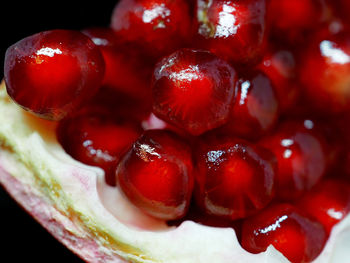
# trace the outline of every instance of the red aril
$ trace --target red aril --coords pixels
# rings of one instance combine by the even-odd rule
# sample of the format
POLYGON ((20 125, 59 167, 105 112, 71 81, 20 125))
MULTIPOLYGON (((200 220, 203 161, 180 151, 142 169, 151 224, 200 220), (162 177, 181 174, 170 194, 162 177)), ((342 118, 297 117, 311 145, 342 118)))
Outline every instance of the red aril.
POLYGON ((197 22, 198 26, 197 30, 199 46, 207 49, 226 60, 238 64, 248 64, 258 62, 261 56, 265 45, 267 32, 266 17, 266 0, 253 0, 233 1, 221 0, 215 1, 197 0, 197 22))
POLYGON ((146 50, 154 56, 158 58, 173 52, 178 48, 183 47, 188 40, 191 30, 191 20, 188 3, 184 0, 121 0, 116 5, 112 15, 111 26, 120 40, 130 43, 135 43, 146 50))
POLYGON ((299 44, 299 43, 303 45, 308 33, 320 26, 329 18, 329 11, 323 0, 271 0, 269 4, 268 15, 269 26, 271 26, 272 36, 277 39, 289 45, 299 44))
POLYGON ((309 192, 308 192, 297 202, 297 206, 304 211, 311 217, 320 222, 324 227, 327 233, 329 235, 334 225, 340 222, 350 211, 350 184, 346 181, 334 179, 328 179, 323 181, 313 189, 309 192))
POLYGON ((265 134, 273 128, 277 121, 279 116, 279 102, 273 85, 270 79, 263 73, 259 71, 250 71, 249 73, 239 79, 236 86, 235 98, 228 123, 223 128, 224 132, 228 133, 232 133, 237 136, 248 139, 256 139, 265 134))
POLYGON ((148 214, 161 219, 168 220, 178 219, 185 216, 189 206, 194 182, 191 149, 183 140, 174 133, 162 130, 148 130, 135 142, 129 150, 122 158, 116 170, 117 180, 118 185, 127 198, 136 206, 148 214))
POLYGON ((176 126, 185 130, 193 135, 198 135, 223 124, 228 120, 231 106, 234 98, 234 88, 236 81, 236 72, 228 63, 207 51, 187 49, 181 49, 167 57, 163 58, 157 65, 154 71, 153 87, 153 112, 160 118, 176 126))
POLYGON ((293 263, 298 263, 311 262, 319 255, 323 248, 327 237, 324 229, 320 223, 309 218, 303 213, 293 206, 286 204, 275 204, 265 209, 256 215, 244 220, 242 228, 242 246, 248 251, 252 253, 259 253, 265 251, 269 245, 272 245, 293 263))
POLYGON ((60 122, 58 129, 58 137, 61 144, 67 153, 77 160, 86 164, 102 168, 105 172, 105 178, 107 183, 111 185, 115 185, 115 170, 120 158, 138 137, 141 133, 141 129, 136 122, 129 120, 127 121, 111 116, 106 109, 92 108, 94 109, 84 111, 71 118, 66 119, 60 122))
POLYGON ((100 49, 104 58, 105 64, 105 74, 102 84, 134 97, 146 100, 150 100, 151 93, 151 89, 150 85, 155 61, 149 57, 143 49, 134 45, 122 43, 122 42, 110 28, 90 28, 84 30, 83 33, 90 37, 100 49))
POLYGON ((261 145, 272 151, 277 156, 278 170, 276 177, 276 188, 278 197, 285 200, 291 200, 298 197, 303 193, 311 188, 318 183, 325 174, 327 170, 328 161, 327 156, 327 146, 324 138, 321 132, 311 120, 305 120, 304 122, 300 120, 290 120, 282 123, 274 133, 265 137, 261 141, 261 145))
POLYGON ((323 36, 321 39, 317 38, 310 42, 308 46, 301 55, 300 79, 303 85, 303 90, 308 104, 320 114, 325 114, 330 115, 350 111, 350 32, 343 31, 333 35, 323 36))
POLYGON ((86 36, 78 31, 60 30, 52 30, 35 34, 21 40, 8 48, 5 57, 4 75, 8 94, 18 104, 23 108, 41 117, 53 120, 59 120, 73 111, 93 96, 97 92, 100 87, 104 72, 104 63, 103 58, 97 46, 86 36))
POLYGON ((257 212, 268 204, 274 196, 275 190, 275 175, 276 161, 274 155, 269 151, 262 147, 240 139, 229 137, 216 136, 213 134, 202 138, 196 151, 196 157, 197 165, 195 195, 197 204, 207 214, 232 220, 246 217, 257 212))
POLYGON ((280 107, 282 114, 288 111, 292 111, 295 104, 298 98, 300 91, 299 85, 297 82, 297 64, 296 57, 292 51, 284 49, 278 48, 271 48, 270 48, 259 65, 258 68, 266 74, 269 78, 273 84, 277 95, 280 107))

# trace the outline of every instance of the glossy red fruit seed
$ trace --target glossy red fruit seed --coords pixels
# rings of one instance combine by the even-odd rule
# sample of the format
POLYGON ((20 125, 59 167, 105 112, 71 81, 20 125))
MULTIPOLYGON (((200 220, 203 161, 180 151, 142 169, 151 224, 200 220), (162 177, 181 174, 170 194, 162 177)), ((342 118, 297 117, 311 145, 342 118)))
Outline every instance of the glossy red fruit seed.
POLYGON ((121 0, 116 5, 112 15, 111 23, 111 27, 122 41, 136 43, 145 48, 156 57, 160 57, 169 54, 184 45, 188 41, 188 37, 191 32, 191 21, 188 4, 186 0, 121 0))
POLYGON ((261 139, 261 145, 272 151, 277 156, 278 170, 276 177, 277 191, 277 197, 286 200, 291 200, 298 197, 303 193, 316 185, 325 174, 327 170, 328 161, 326 152, 327 146, 321 133, 311 120, 299 121, 290 120, 282 123, 274 133, 261 139))
POLYGON ((189 206, 192 193, 194 179, 193 176, 193 167, 190 147, 179 137, 174 133, 162 130, 148 130, 134 143, 132 147, 124 156, 121 160, 116 171, 118 185, 127 198, 137 207, 154 217, 166 220, 172 220, 182 218, 186 213, 189 206))
POLYGON ((83 33, 90 37, 93 41, 101 50, 105 63, 105 73, 102 85, 107 86, 131 96, 145 100, 150 100, 151 94, 151 85, 150 85, 155 62, 155 60, 150 58, 143 49, 132 45, 123 43, 110 28, 90 28, 83 30, 83 33))
POLYGON ((312 41, 302 55, 302 61, 300 69, 300 75, 301 81, 304 85, 303 89, 307 98, 308 102, 315 109, 323 114, 332 114, 350 111, 350 33, 344 31, 337 34, 312 41))
POLYGON ((214 55, 206 51, 186 49, 182 49, 167 57, 163 58, 157 65, 154 71, 153 90, 153 112, 160 118, 172 124, 185 130, 193 135, 198 135, 223 124, 228 120, 231 106, 234 98, 234 88, 236 81, 236 72, 228 63, 218 58, 214 55))
POLYGON ((195 195, 197 204, 208 214, 232 220, 246 217, 265 207, 271 201, 274 196, 275 190, 275 175, 276 161, 274 155, 269 151, 259 146, 240 139, 235 139, 231 137, 218 137, 203 137, 196 152, 198 170, 196 173, 196 182, 195 195))
POLYGON ((8 48, 5 57, 4 75, 8 94, 17 103, 22 107, 27 110, 46 119, 59 120, 74 110, 89 99, 97 92, 100 87, 104 72, 104 62, 101 54, 97 46, 86 36, 78 31, 60 30, 52 30, 35 34, 21 40, 8 48))
POLYGON ((235 98, 228 123, 222 128, 227 132, 235 134, 237 136, 248 139, 254 139, 259 138, 273 128, 277 121, 280 113, 279 108, 279 102, 273 85, 270 79, 263 73, 259 71, 251 71, 243 77, 238 80, 236 87, 235 98))
POLYGON ((318 185, 311 191, 306 193, 297 203, 297 206, 304 211, 311 217, 320 222, 324 227, 327 233, 329 235, 334 225, 341 221, 350 211, 350 184, 345 181, 333 179, 329 179, 323 181, 318 185))
POLYGON ((304 45, 305 38, 307 33, 315 29, 328 19, 329 11, 323 0, 295 0, 291 1, 287 0, 271 0, 269 4, 268 15, 269 24, 270 24, 272 32, 274 38, 292 45, 300 43, 304 45))
POLYGON ((88 110, 78 115, 60 122, 57 131, 59 140, 65 151, 75 159, 86 164, 102 168, 105 172, 105 176, 106 182, 110 185, 116 185, 115 174, 115 170, 120 158, 129 148, 132 144, 140 135, 142 131, 137 122, 127 121, 120 119, 114 118, 104 109, 97 110, 95 108, 90 111, 88 110))
POLYGON ((252 253, 259 253, 265 251, 269 245, 272 245, 293 263, 310 262, 318 256, 322 250, 326 241, 327 236, 321 224, 314 220, 310 219, 301 212, 291 205, 287 204, 276 204, 265 209, 258 214, 245 220, 242 227, 242 246, 248 251, 252 253))
POLYGON ((257 62, 262 54, 265 45, 267 32, 266 19, 266 0, 250 0, 236 1, 220 0, 216 1, 198 0, 197 15, 197 19, 198 27, 197 32, 199 37, 198 41, 200 46, 208 49, 217 55, 228 61, 239 64, 253 63, 257 62))
POLYGON ((277 95, 281 111, 283 113, 293 109, 294 104, 295 105, 300 93, 300 86, 297 82, 297 63, 296 58, 293 52, 289 50, 277 48, 270 48, 270 50, 265 54, 263 59, 258 68, 266 74, 269 78, 273 84, 277 95))

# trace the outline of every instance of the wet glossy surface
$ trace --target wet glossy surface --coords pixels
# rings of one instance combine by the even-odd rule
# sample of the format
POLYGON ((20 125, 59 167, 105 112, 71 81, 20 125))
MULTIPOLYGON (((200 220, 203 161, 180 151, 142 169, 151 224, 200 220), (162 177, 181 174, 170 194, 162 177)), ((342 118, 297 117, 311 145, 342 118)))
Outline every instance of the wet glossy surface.
POLYGON ((297 63, 295 53, 289 50, 274 47, 270 47, 270 49, 266 52, 262 61, 259 65, 258 68, 266 74, 269 78, 273 84, 279 102, 280 108, 282 113, 292 110, 299 96, 300 90, 300 86, 297 82, 297 63))
POLYGON ((140 135, 142 131, 135 120, 134 122, 130 117, 127 121, 109 114, 107 109, 102 109, 98 110, 94 109, 65 120, 59 123, 58 131, 58 137, 61 144, 67 153, 77 160, 88 165, 97 166, 101 168, 105 171, 105 180, 110 185, 116 185, 115 170, 120 158, 129 148, 132 144, 140 135))
POLYGON ((194 135, 198 135, 208 130, 218 127, 228 120, 231 104, 234 98, 234 86, 236 82, 236 72, 228 63, 218 58, 214 55, 206 51, 202 51, 187 49, 182 49, 163 59, 157 65, 154 72, 153 91, 153 112, 160 118, 185 130, 194 135))
POLYGON ((272 153, 261 147, 239 139, 234 139, 231 137, 213 137, 203 137, 196 152, 198 170, 196 174, 196 182, 195 195, 197 204, 208 214, 233 220, 246 217, 265 207, 274 197, 275 186, 274 182, 275 178, 276 161, 272 153))
POLYGON ((188 145, 174 133, 158 130, 149 130, 144 133, 133 145, 131 149, 125 154, 119 164, 116 172, 118 185, 122 191, 132 203, 145 212, 157 218, 168 220, 173 220, 183 217, 187 212, 192 194, 193 184, 194 183, 191 151, 188 145))
POLYGON ((315 188, 311 191, 305 194, 297 203, 298 207, 304 211, 310 216, 319 221, 324 227, 329 236, 333 226, 342 220, 350 211, 350 185, 347 181, 334 179, 329 179, 323 181, 315 188))
POLYGON ((327 147, 324 138, 313 122, 310 120, 300 121, 302 120, 295 121, 291 120, 283 123, 277 130, 270 135, 265 137, 261 140, 261 144, 272 151, 276 155, 278 163, 278 170, 276 178, 277 188, 277 196, 282 199, 287 200, 292 200, 308 190, 321 180, 327 170, 327 147))
POLYGON ((212 1, 198 0, 197 18, 198 26, 197 31, 199 38, 199 45, 208 49, 214 53, 231 62, 240 64, 254 62, 258 60, 264 47, 266 38, 266 0, 260 0, 228 1, 225 0, 217 1, 212 1))
POLYGON ((232 107, 229 121, 223 128, 226 133, 232 133, 237 136, 249 139, 257 139, 272 129, 276 123, 280 115, 279 106, 279 102, 273 85, 270 79, 263 73, 259 71, 251 71, 250 74, 243 77, 237 82, 235 94, 237 95, 232 107))
POLYGON ((191 20, 188 3, 184 0, 170 1, 172 0, 121 0, 116 6, 112 14, 111 27, 122 41, 131 42, 136 42, 141 47, 145 48, 157 58, 167 55, 181 47, 186 43, 191 32, 191 20))
POLYGON ((321 224, 306 217, 303 213, 292 206, 287 204, 277 204, 269 207, 258 214, 244 221, 242 228, 242 246, 251 253, 259 253, 265 251, 270 244, 271 244, 284 255, 293 263, 309 262, 316 258, 322 250, 326 240, 326 234, 321 224))
POLYGON ((305 95, 315 110, 328 115, 336 113, 348 112, 350 109, 350 33, 346 30, 333 35, 329 34, 311 42, 302 55, 302 61, 300 71, 300 77, 301 81, 304 85, 305 95))
POLYGON ((105 63, 105 73, 102 85, 111 87, 117 91, 121 92, 142 100, 150 100, 151 89, 150 85, 153 69, 156 62, 154 59, 149 57, 144 49, 131 44, 126 44, 121 41, 111 29, 107 28, 90 28, 84 30, 83 33, 90 37, 101 50, 105 63))
POLYGON ((104 62, 99 50, 90 39, 81 33, 76 31, 60 30, 54 30, 39 33, 23 39, 10 47, 7 51, 5 57, 5 70, 4 74, 8 93, 20 106, 42 117, 55 120, 61 119, 95 94, 100 87, 104 72, 104 62))

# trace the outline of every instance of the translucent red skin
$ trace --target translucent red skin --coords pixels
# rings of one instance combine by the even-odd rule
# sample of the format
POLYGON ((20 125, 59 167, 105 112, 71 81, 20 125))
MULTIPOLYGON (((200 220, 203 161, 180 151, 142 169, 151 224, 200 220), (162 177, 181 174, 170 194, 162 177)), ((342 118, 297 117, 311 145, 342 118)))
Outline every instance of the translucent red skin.
POLYGON ((273 48, 269 47, 271 48, 266 52, 262 61, 258 66, 258 69, 264 72, 269 78, 273 84, 279 103, 281 112, 284 113, 290 111, 292 111, 298 99, 300 92, 299 84, 297 82, 297 60, 295 55, 292 51, 285 49, 277 48, 273 48))
POLYGON ((132 144, 140 135, 142 131, 135 121, 133 122, 129 117, 128 121, 112 117, 106 109, 98 109, 94 108, 86 111, 73 117, 60 122, 57 131, 57 135, 60 142, 66 152, 75 159, 86 164, 102 168, 105 172, 105 179, 107 184, 114 186, 116 185, 115 170, 120 158, 129 148, 132 144))
POLYGON ((326 241, 327 236, 323 227, 320 223, 309 218, 303 213, 290 204, 275 204, 265 209, 256 215, 244 220, 242 227, 242 246, 248 251, 252 253, 259 253, 265 251, 269 245, 272 245, 293 263, 310 262, 318 256, 322 250, 326 241))
POLYGON ((257 212, 268 204, 273 199, 275 192, 276 159, 272 153, 262 147, 240 139, 236 139, 231 137, 212 136, 205 136, 201 139, 195 152, 197 165, 196 176, 195 198, 197 205, 207 214, 231 220, 247 217, 257 212))
POLYGON ((305 191, 309 190, 320 181, 322 177, 326 174, 328 167, 327 145, 321 131, 317 129, 309 119, 305 121, 313 126, 308 128, 301 120, 296 121, 290 120, 283 123, 270 135, 263 137, 260 144, 273 152, 277 158, 278 167, 278 171, 276 175, 276 187, 277 197, 284 200, 292 200, 302 195, 305 191))
POLYGON ((23 108, 43 118, 54 120, 59 120, 69 114, 91 98, 98 90, 101 84, 104 72, 104 61, 99 49, 90 39, 83 34, 77 31, 63 30, 52 30, 38 33, 23 39, 8 48, 5 57, 4 76, 8 93, 11 98, 23 108))
POLYGON ((288 45, 303 44, 308 33, 320 26, 328 19, 329 11, 323 0, 295 0, 291 1, 287 0, 270 0, 268 11, 268 22, 271 29, 272 38, 276 39, 288 45))
POLYGON ((232 63, 239 64, 254 64, 258 62, 262 56, 266 43, 267 32, 266 15, 267 4, 265 0, 251 0, 235 1, 221 0, 215 1, 197 0, 197 29, 198 45, 209 50, 215 54, 232 63))
POLYGON ((259 71, 252 71, 247 75, 240 78, 236 85, 235 100, 231 109, 230 117, 226 125, 222 127, 225 133, 231 133, 242 138, 256 140, 271 130, 276 124, 280 114, 279 101, 274 86, 269 78, 263 73, 259 71))
POLYGON ((234 99, 234 88, 236 81, 236 71, 226 62, 207 51, 187 49, 181 49, 158 62, 155 69, 152 86, 153 112, 160 118, 176 126, 185 130, 192 135, 199 135, 211 129, 218 127, 223 124, 228 120, 232 103, 234 99))
POLYGON ((104 78, 102 82, 102 86, 108 86, 128 95, 145 100, 150 100, 151 89, 150 84, 154 66, 156 62, 154 58, 149 57, 144 49, 131 44, 130 43, 126 44, 109 28, 90 28, 83 30, 83 33, 90 37, 93 41, 101 50, 105 63, 105 71, 104 78))
POLYGON ((189 207, 194 183, 192 157, 190 147, 179 137, 173 132, 161 130, 148 130, 134 143, 131 149, 124 155, 119 164, 116 171, 117 183, 120 189, 131 202, 146 213, 158 218, 166 220, 173 220, 181 218, 185 215, 189 207))
POLYGON ((350 211, 350 184, 343 180, 331 179, 327 179, 323 181, 313 189, 305 194, 301 199, 297 201, 297 207, 319 222, 323 225, 325 229, 327 234, 329 235, 334 225, 340 222, 350 211))
POLYGON ((184 0, 122 0, 117 3, 114 9, 111 20, 111 27, 122 41, 129 42, 133 42, 146 49, 149 53, 158 58, 169 54, 179 48, 184 46, 188 41, 191 31, 191 21, 189 4, 184 0))
POLYGON ((303 85, 303 89, 306 100, 314 110, 320 113, 328 115, 343 113, 350 111, 350 62, 350 31, 343 31, 336 34, 329 34, 326 36, 322 34, 321 38, 316 37, 308 46, 301 55, 301 64, 299 68, 299 72, 300 80, 303 85))

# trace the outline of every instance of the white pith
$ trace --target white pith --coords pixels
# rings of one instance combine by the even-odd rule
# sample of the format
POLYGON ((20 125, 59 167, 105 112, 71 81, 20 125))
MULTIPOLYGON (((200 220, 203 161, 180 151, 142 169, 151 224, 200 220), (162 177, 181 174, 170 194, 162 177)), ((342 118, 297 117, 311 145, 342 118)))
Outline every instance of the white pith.
MULTIPOLYGON (((271 246, 266 252, 255 255, 248 253, 239 246, 234 230, 227 228, 219 228, 203 226, 187 220, 178 227, 167 227, 165 223, 146 216, 131 205, 120 195, 117 189, 105 185, 102 170, 79 163, 66 154, 57 142, 55 136, 55 124, 32 117, 10 101, 2 84, 0 92, 0 182, 9 193, 43 225, 51 233, 75 253, 88 262, 105 263, 113 262, 117 263, 126 261, 135 262, 197 263, 263 263, 289 262, 271 246), (132 247, 124 251, 116 242, 126 244, 132 247)), ((350 215, 344 221, 335 226, 324 250, 314 263, 348 263, 350 259, 350 215)))

